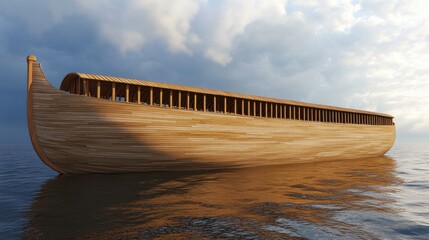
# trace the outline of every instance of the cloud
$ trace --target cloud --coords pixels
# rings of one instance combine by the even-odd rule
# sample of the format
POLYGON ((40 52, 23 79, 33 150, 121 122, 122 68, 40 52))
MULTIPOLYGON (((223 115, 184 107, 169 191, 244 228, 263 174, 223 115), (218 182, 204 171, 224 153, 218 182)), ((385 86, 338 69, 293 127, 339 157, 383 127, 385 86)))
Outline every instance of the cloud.
POLYGON ((198 37, 190 31, 191 23, 199 9, 199 2, 195 0, 180 0, 176 1, 160 0, 145 0, 147 1, 135 0, 122 2, 114 1, 89 1, 79 0, 78 5, 81 11, 85 12, 89 16, 100 26, 100 35, 104 37, 123 53, 141 51, 145 44, 150 41, 164 41, 172 52, 182 52, 190 54, 191 52, 189 45, 198 42, 198 37))
MULTIPOLYGON (((19 82, 23 76, 20 71, 25 64, 25 56, 30 53, 36 53, 44 64, 46 72, 57 86, 66 72, 75 71, 148 79, 166 82, 212 88, 355 108, 385 112, 395 116, 399 135, 429 137, 429 67, 429 17, 426 13, 429 3, 423 0, 408 1, 320 0, 301 1, 295 0, 217 0, 133 0, 129 1, 101 0, 88 1, 78 0, 60 1, 45 0, 34 2, 18 0, 5 2, 0 10, 0 52, 4 59, 0 61, 0 71, 7 73, 9 87, 0 90, 0 95, 11 97, 21 94, 19 82)), ((25 126, 25 114, 18 114, 13 123, 25 126)), ((3 115, 0 124, 12 124, 3 115)), ((16 114, 12 107, 1 106, 12 114, 16 114)))

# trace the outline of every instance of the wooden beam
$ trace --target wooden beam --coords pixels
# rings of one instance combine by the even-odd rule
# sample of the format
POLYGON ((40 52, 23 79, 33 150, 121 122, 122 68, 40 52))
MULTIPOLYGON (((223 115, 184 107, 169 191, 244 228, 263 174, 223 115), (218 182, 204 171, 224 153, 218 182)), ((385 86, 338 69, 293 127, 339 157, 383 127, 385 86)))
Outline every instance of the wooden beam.
POLYGON ((197 93, 194 93, 194 111, 197 111, 197 93))
POLYGON ((115 84, 116 83, 112 82, 112 101, 115 101, 116 99, 116 89, 115 84))
POLYGON ((83 80, 83 95, 85 96, 89 96, 88 85, 88 80, 84 79, 83 80))
POLYGON ((163 107, 163 90, 164 89, 160 88, 160 107, 163 107))
POLYGON ((173 90, 170 90, 169 93, 169 107, 172 108, 173 106, 173 90))
POLYGON ((100 98, 101 96, 101 81, 98 80, 97 83, 97 98, 100 98))
POLYGON ((253 101, 253 116, 256 116, 256 101, 253 101))
POLYGON ((282 120, 283 116, 283 106, 281 105, 279 106, 280 114, 279 118, 281 118, 282 120))
POLYGON ((214 112, 218 111, 217 110, 217 103, 215 94, 213 98, 214 106, 214 112))
POLYGON ((129 84, 126 84, 126 102, 129 102, 129 84))
POLYGON ((273 118, 273 105, 271 102, 270 107, 270 111, 271 109, 270 114, 270 118, 273 118))
POLYGON ((268 104, 266 101, 265 106, 265 117, 268 118, 268 104))
POLYGON ((262 117, 262 109, 263 111, 262 106, 262 102, 259 102, 259 116, 262 117))
POLYGON ((244 99, 242 99, 242 114, 243 116, 245 111, 244 106, 245 106, 244 99))
POLYGON ((227 97, 224 97, 224 112, 226 115, 227 111, 227 97))
POLYGON ((238 99, 234 98, 234 114, 237 114, 237 100, 238 99))
POLYGON ((181 91, 179 91, 178 94, 178 108, 181 109, 181 100, 182 102, 181 95, 181 91))
POLYGON ((150 87, 150 105, 153 105, 153 87, 150 87))
POLYGON ((248 111, 247 115, 250 116, 251 116, 251 102, 252 101, 248 100, 247 101, 248 105, 247 103, 248 107, 248 111))
POLYGON ((204 94, 203 97, 203 111, 206 112, 206 94, 204 94))
POLYGON ((279 105, 275 104, 275 118, 279 117, 278 116, 278 106, 279 105))
POLYGON ((187 92, 187 105, 186 106, 188 111, 190 108, 190 94, 191 93, 187 92))
POLYGON ((138 97, 137 103, 140 104, 141 102, 141 86, 138 86, 137 99, 138 97))

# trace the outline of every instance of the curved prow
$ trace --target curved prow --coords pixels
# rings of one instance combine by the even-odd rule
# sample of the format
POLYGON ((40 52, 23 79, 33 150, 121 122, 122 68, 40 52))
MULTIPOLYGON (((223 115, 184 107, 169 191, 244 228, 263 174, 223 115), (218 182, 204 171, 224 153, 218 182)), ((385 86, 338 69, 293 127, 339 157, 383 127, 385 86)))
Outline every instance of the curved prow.
POLYGON ((62 170, 49 160, 39 143, 37 134, 37 130, 35 125, 33 113, 33 86, 35 78, 34 77, 36 71, 42 74, 36 74, 41 78, 45 79, 39 79, 48 82, 44 77, 43 72, 40 67, 40 64, 36 64, 38 59, 33 55, 27 56, 27 120, 30 138, 34 149, 38 155, 41 160, 47 165, 56 171, 61 173, 65 173, 62 170))

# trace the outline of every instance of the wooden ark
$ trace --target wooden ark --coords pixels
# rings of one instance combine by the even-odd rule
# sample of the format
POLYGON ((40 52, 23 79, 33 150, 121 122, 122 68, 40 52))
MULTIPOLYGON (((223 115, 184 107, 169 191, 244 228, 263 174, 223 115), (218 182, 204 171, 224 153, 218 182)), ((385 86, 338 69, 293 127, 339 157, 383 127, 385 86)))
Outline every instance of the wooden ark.
POLYGON ((68 74, 62 82, 59 90, 54 88, 47 80, 34 55, 27 58, 28 65, 27 116, 30 137, 35 150, 43 162, 60 173, 110 173, 155 171, 196 170, 230 168, 250 166, 284 164, 329 160, 342 160, 380 156, 386 153, 395 141, 395 127, 392 116, 380 113, 285 100, 220 91, 129 79, 96 75, 75 73, 68 74))

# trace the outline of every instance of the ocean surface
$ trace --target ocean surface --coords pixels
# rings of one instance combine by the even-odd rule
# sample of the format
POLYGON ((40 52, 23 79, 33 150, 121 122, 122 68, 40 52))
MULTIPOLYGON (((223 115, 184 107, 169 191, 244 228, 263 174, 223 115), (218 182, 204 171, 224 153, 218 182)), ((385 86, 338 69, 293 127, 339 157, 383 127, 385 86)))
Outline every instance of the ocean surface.
POLYGON ((30 145, 0 145, 0 239, 241 239, 429 239, 429 144, 402 144, 396 143, 392 150, 384 157, 343 161, 250 168, 245 169, 202 172, 184 172, 100 175, 61 176, 41 163, 30 145))

